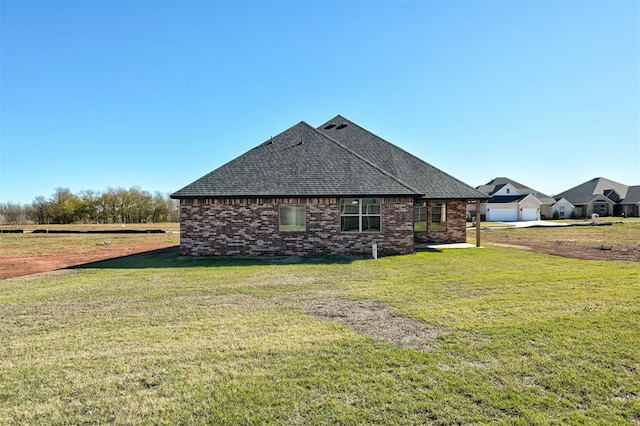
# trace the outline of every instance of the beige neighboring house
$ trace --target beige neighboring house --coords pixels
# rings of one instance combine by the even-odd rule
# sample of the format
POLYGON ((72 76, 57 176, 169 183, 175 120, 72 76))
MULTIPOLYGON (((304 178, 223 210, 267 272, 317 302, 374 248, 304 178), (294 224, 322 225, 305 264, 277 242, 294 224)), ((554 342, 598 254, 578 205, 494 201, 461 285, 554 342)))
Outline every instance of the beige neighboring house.
POLYGON ((557 214, 557 218, 562 219, 570 218, 575 211, 575 206, 564 198, 560 198, 559 200, 555 202, 552 206, 552 217, 555 217, 557 214))
MULTIPOLYGON (((552 206, 556 203, 555 199, 510 179, 505 177, 498 177, 487 183, 476 188, 490 196, 490 199, 482 201, 480 213, 482 220, 491 221, 509 222, 518 221, 533 221, 552 217, 553 211, 552 206)), ((475 205, 468 203, 467 208, 468 214, 475 217, 475 205)))
POLYGON ((601 177, 597 177, 556 195, 556 200, 561 200, 563 198, 575 206, 576 217, 583 218, 589 218, 593 213, 603 216, 638 216, 638 208, 640 205, 640 192, 637 186, 630 186, 601 177))
POLYGON ((629 186, 625 198, 621 201, 620 206, 622 215, 628 217, 640 217, 640 186, 636 185, 637 186, 629 186))

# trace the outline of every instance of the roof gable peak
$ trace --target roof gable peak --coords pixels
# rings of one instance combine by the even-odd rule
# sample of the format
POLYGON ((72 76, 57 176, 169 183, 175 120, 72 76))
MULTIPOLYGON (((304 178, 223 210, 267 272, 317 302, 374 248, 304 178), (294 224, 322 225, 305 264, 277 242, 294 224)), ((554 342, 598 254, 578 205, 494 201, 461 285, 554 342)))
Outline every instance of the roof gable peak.
POLYGON ((511 195, 525 195, 524 191, 520 191, 517 187, 510 183, 501 184, 496 186, 493 192, 489 194, 494 196, 511 195))
POLYGON ((325 123, 319 126, 318 130, 326 134, 360 155, 391 175, 419 190, 427 198, 487 198, 484 194, 430 164, 413 154, 340 115, 338 115, 325 123))

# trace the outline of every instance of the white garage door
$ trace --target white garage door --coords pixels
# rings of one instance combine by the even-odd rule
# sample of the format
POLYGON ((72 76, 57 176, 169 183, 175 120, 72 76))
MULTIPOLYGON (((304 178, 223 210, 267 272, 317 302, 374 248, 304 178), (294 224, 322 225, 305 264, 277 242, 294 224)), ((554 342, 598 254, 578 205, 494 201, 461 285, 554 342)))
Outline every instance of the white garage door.
POLYGON ((502 221, 506 222, 513 221, 517 221, 517 210, 513 209, 490 209, 488 215, 487 220, 492 221, 502 221))
POLYGON ((520 220, 527 221, 533 221, 538 220, 538 212, 537 208, 524 208, 522 212, 522 219, 520 220))

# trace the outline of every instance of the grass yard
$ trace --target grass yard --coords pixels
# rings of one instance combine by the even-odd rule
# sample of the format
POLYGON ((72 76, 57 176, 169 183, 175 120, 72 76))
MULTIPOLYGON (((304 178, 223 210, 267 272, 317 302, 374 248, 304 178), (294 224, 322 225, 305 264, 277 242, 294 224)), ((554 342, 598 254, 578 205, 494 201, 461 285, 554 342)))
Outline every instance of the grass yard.
POLYGON ((374 260, 320 259, 294 264, 249 260, 180 260, 176 249, 108 261, 92 267, 0 280, 0 424, 494 424, 640 424, 640 264, 636 262, 579 260, 499 247, 480 249, 429 251, 374 260))

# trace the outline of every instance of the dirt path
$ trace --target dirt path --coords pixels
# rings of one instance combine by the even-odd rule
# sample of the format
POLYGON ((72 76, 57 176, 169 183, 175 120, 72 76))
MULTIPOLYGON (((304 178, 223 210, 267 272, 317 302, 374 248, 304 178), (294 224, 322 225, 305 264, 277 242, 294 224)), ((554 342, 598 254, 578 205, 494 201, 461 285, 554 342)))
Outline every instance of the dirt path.
POLYGON ((7 256, 0 254, 0 279, 51 271, 103 260, 175 246, 178 242, 176 237, 175 241, 160 240, 156 241, 129 239, 126 243, 116 244, 105 244, 97 247, 93 250, 69 251, 56 251, 44 254, 12 255, 7 256))
POLYGON ((519 245, 495 243, 490 243, 492 245, 536 252, 571 258, 590 260, 611 260, 640 261, 640 247, 634 249, 625 247, 612 245, 596 247, 581 247, 577 246, 571 247, 557 247, 552 244, 545 245, 541 244, 525 244, 519 245))
POLYGON ((640 232, 637 227, 617 225, 619 226, 576 228, 550 229, 518 229, 495 231, 483 231, 482 243, 485 244, 531 251, 572 258, 591 260, 616 260, 640 262, 640 232))

